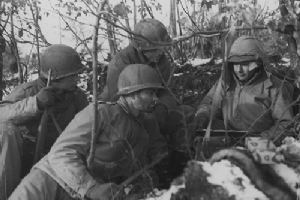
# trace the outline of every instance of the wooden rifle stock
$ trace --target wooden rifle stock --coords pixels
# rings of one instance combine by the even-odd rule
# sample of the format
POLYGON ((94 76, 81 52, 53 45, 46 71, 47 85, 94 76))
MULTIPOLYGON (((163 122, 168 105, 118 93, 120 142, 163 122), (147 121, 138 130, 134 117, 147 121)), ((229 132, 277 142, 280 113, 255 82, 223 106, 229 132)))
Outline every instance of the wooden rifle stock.
MULTIPOLYGON (((46 136, 47 132, 47 123, 49 114, 49 110, 46 108, 43 113, 41 119, 38 129, 37 143, 36 145, 34 157, 34 163, 38 162, 41 158, 42 158, 44 149, 46 136)), ((47 83, 47 88, 50 84, 51 78, 51 69, 49 69, 47 83)))

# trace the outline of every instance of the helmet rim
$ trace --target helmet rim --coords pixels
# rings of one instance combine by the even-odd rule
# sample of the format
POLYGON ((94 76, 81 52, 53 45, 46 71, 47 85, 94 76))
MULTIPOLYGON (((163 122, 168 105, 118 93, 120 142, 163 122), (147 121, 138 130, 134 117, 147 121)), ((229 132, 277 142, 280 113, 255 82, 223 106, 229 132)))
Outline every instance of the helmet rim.
POLYGON ((143 84, 132 86, 125 87, 119 90, 117 93, 118 96, 124 95, 128 95, 133 93, 136 92, 146 89, 166 89, 160 84, 149 83, 147 84, 143 84))

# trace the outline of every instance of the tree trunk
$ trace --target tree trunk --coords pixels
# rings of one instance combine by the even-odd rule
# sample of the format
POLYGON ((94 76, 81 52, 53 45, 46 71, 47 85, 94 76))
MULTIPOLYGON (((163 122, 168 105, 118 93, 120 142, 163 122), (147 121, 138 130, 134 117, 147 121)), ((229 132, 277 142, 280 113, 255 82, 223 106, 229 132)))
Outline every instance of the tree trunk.
POLYGON ((1 30, 0 33, 0 100, 2 100, 3 96, 3 89, 5 89, 4 86, 5 88, 3 81, 3 56, 2 54, 5 50, 5 38, 4 40, 2 33, 3 35, 3 30, 1 30))
MULTIPOLYGON (((109 21, 112 21, 112 17, 108 14, 106 14, 105 17, 107 21, 106 23, 107 29, 107 33, 108 39, 110 50, 111 56, 115 55, 117 50, 116 47, 115 41, 114 28, 109 21)), ((108 7, 108 12, 110 13, 112 12, 109 6, 108 7)))
POLYGON ((173 37, 177 36, 176 25, 176 1, 178 0, 170 0, 170 33, 172 37, 173 37))
POLYGON ((37 57, 38 63, 37 62, 38 69, 38 73, 40 70, 40 57, 39 40, 39 26, 38 22, 39 16, 39 11, 37 6, 37 2, 34 0, 35 1, 31 2, 30 7, 32 15, 33 20, 35 25, 35 35, 36 45, 37 57))
POLYGON ((36 40, 36 45, 37 55, 38 65, 38 69, 40 69, 40 55, 39 40, 39 27, 38 29, 39 25, 38 22, 39 16, 39 12, 36 1, 35 0, 34 5, 36 13, 36 15, 34 19, 35 23, 35 30, 36 36, 35 34, 36 40))
MULTIPOLYGON (((128 31, 131 32, 131 29, 128 16, 128 12, 127 11, 125 17, 124 15, 126 26, 128 31)), ((131 39, 131 35, 129 32, 128 35, 129 39, 131 39)))
POLYGON ((13 49, 14 54, 16 58, 18 68, 19 78, 19 83, 23 83, 24 82, 22 66, 21 67, 20 61, 18 49, 16 40, 14 34, 15 36, 14 31, 14 17, 13 19, 14 11, 14 1, 12 1, 11 16, 10 14, 11 24, 11 37, 13 49))
POLYGON ((137 21, 137 14, 136 1, 135 0, 131 0, 133 1, 133 8, 134 22, 134 27, 136 25, 137 21))
POLYGON ((193 0, 192 3, 192 9, 193 9, 192 14, 192 18, 195 22, 196 20, 196 4, 193 0))
POLYGON ((98 107, 97 94, 98 86, 97 75, 98 55, 98 35, 100 24, 101 15, 100 14, 101 11, 104 10, 105 5, 108 5, 108 0, 104 0, 101 4, 97 9, 97 16, 95 20, 92 44, 93 42, 92 57, 93 65, 92 63, 93 73, 93 114, 92 131, 90 147, 89 154, 87 160, 87 165, 89 169, 92 168, 93 158, 94 160, 95 147, 97 130, 98 114, 98 107))
MULTIPOLYGON (((3 96, 3 91, 5 88, 5 86, 3 80, 3 56, 2 54, 5 50, 5 39, 3 37, 3 32, 4 26, 2 29, 1 27, 0 34, 0 101, 2 100, 3 96)), ((0 1, 0 8, 2 8, 2 3, 4 2, 0 1)), ((2 12, 0 15, 0 21, 2 21, 2 12)))
POLYGON ((141 19, 144 19, 145 5, 145 4, 144 0, 141 0, 141 19))

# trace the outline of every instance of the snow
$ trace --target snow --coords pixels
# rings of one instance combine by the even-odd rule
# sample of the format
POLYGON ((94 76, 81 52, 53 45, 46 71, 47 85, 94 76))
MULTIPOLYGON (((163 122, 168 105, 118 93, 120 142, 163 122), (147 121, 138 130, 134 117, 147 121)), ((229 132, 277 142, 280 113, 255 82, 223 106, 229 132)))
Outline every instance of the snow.
POLYGON ((274 164, 276 165, 272 165, 272 167, 279 176, 283 178, 283 179, 293 190, 293 191, 297 192, 297 185, 299 185, 300 183, 300 175, 296 173, 293 169, 288 167, 287 165, 283 164, 274 164))
POLYGON ((245 200, 243 199, 252 200, 266 200, 268 199, 261 191, 257 190, 251 182, 248 177, 246 177, 240 168, 232 164, 227 160, 222 160, 211 165, 210 163, 206 162, 198 162, 204 167, 202 168, 211 175, 206 179, 212 184, 219 185, 228 191, 229 195, 234 195, 237 200, 245 200))
POLYGON ((195 58, 190 60, 186 63, 189 63, 193 66, 195 67, 207 64, 208 63, 211 61, 211 58, 203 59, 199 58, 195 58))
MULTIPOLYGON (((255 187, 251 182, 248 177, 244 174, 240 168, 231 163, 227 160, 222 160, 222 161, 211 164, 208 162, 196 162, 202 166, 203 170, 209 174, 207 178, 208 182, 214 185, 219 185, 223 187, 227 191, 229 195, 235 196, 235 200, 245 200, 243 199, 252 200, 268 200, 269 198, 255 187)), ((184 188, 186 186, 183 184, 181 185, 171 185, 170 190, 155 191, 154 194, 156 195, 150 194, 145 200, 171 200, 171 195, 176 193, 180 188, 184 188)))
POLYGON ((155 195, 151 194, 150 193, 150 197, 146 198, 146 200, 169 200, 171 199, 171 195, 177 193, 181 188, 185 188, 185 184, 184 183, 180 185, 171 185, 170 189, 166 190, 156 191, 154 190, 155 195), (152 196, 154 197, 151 197, 152 196))

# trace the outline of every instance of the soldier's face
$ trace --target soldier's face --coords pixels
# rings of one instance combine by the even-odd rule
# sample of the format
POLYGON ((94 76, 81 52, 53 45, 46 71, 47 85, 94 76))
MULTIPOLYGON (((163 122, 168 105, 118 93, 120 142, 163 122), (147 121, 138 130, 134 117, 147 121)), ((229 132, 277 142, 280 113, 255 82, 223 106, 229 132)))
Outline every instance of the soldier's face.
POLYGON ((143 50, 143 53, 148 59, 149 60, 153 62, 158 62, 160 58, 164 53, 163 50, 159 49, 152 49, 150 50, 143 50))
POLYGON ((134 97, 134 104, 136 109, 142 112, 153 112, 153 111, 155 108, 156 104, 158 100, 157 94, 155 89, 145 89, 136 93, 134 97))
POLYGON ((234 66, 234 72, 237 77, 240 81, 245 81, 249 79, 253 74, 254 73, 254 69, 258 67, 257 63, 255 62, 244 62, 242 63, 234 63, 233 68, 234 66))

